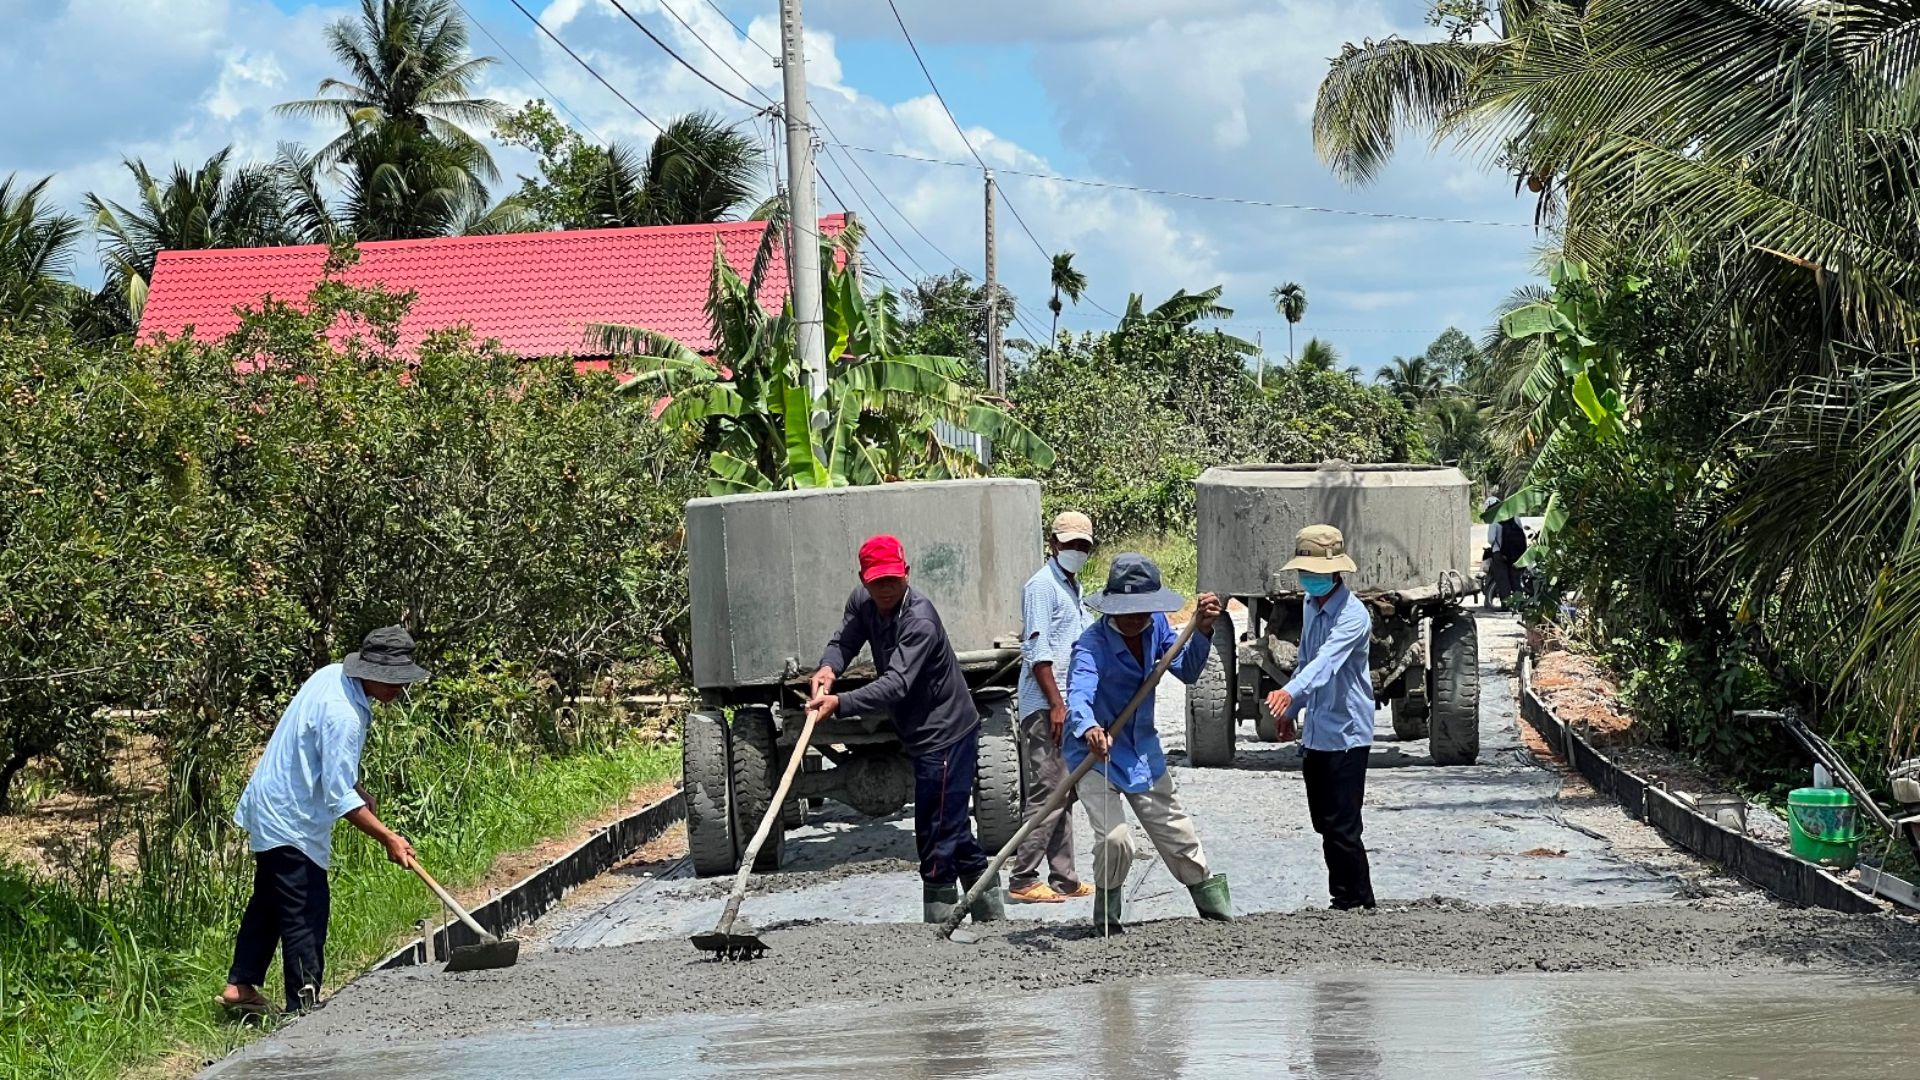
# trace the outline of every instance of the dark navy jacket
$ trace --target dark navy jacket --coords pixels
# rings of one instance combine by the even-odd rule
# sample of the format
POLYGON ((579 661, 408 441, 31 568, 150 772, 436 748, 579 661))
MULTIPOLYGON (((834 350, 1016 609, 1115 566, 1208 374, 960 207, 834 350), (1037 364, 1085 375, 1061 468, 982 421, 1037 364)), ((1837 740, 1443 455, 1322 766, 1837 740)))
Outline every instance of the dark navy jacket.
POLYGON ((819 664, 840 675, 865 646, 870 649, 879 676, 870 684, 840 695, 839 713, 890 712, 905 751, 916 758, 943 750, 977 733, 980 723, 956 655, 933 604, 910 587, 891 618, 883 616, 864 588, 855 588, 848 602, 842 626, 829 642, 819 664))

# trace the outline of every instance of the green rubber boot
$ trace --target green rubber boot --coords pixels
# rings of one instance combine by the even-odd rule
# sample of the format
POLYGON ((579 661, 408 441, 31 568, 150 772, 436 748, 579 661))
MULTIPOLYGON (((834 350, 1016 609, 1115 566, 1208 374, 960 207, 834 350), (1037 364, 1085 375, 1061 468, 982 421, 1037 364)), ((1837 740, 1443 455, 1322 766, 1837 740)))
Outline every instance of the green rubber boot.
POLYGON ((1123 892, 1118 889, 1107 889, 1096 887, 1093 902, 1093 924, 1096 935, 1103 936, 1123 933, 1124 929, 1121 922, 1123 901, 1123 892))
MULTIPOLYGON (((1004 893, 996 876, 992 886, 983 891, 970 907, 969 914, 975 923, 997 922, 1005 920, 1004 893)), ((979 878, 979 874, 970 879, 962 877, 963 892, 970 891, 979 878)))
POLYGON ((1222 873, 1214 875, 1188 888, 1201 918, 1213 921, 1231 922, 1234 918, 1227 878, 1222 873))
POLYGON ((923 921, 928 924, 940 924, 946 921, 960 902, 962 895, 957 883, 933 884, 923 882, 923 921))

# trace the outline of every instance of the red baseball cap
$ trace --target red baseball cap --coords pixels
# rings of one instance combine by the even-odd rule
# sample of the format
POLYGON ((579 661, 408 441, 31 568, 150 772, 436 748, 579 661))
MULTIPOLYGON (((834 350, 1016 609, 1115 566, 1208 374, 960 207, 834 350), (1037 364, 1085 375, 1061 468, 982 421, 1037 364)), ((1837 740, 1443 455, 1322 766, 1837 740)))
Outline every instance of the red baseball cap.
POLYGON ((908 565, 903 547, 899 539, 891 535, 877 535, 863 542, 858 554, 861 580, 867 582, 890 577, 905 577, 908 572, 908 565))

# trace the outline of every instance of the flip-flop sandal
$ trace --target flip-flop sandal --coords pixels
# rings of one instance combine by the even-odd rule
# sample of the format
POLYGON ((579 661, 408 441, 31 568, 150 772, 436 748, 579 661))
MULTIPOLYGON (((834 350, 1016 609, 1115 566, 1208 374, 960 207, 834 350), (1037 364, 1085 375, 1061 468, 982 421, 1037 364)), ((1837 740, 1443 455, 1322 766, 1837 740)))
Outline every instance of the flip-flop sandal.
POLYGON ((222 995, 216 995, 216 1004, 228 1013, 238 1016, 266 1017, 272 1013, 272 1006, 263 996, 231 1002, 222 995))

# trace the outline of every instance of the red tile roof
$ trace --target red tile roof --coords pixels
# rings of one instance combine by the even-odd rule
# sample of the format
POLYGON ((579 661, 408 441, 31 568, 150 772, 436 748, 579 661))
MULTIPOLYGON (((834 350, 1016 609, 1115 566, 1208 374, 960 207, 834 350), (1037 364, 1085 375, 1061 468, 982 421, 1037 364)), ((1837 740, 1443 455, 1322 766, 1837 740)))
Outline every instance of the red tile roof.
MULTIPOLYGON (((480 338, 497 338, 509 352, 525 357, 584 355, 584 329, 591 322, 627 323, 661 331, 702 352, 711 350, 704 314, 716 235, 729 261, 744 276, 749 272, 766 224, 743 222, 706 225, 568 231, 362 243, 359 262, 343 276, 348 283, 417 291, 418 297, 402 325, 401 346, 411 349, 430 331, 467 323, 480 338)), ((143 341, 159 334, 178 335, 191 327, 200 340, 215 340, 238 327, 237 307, 256 307, 264 296, 299 302, 319 280, 327 254, 325 246, 161 252, 138 332, 143 341)), ((788 288, 784 251, 775 255, 761 293, 762 303, 773 309, 788 288)), ((836 234, 846 227, 842 214, 822 219, 822 233, 836 234)))

